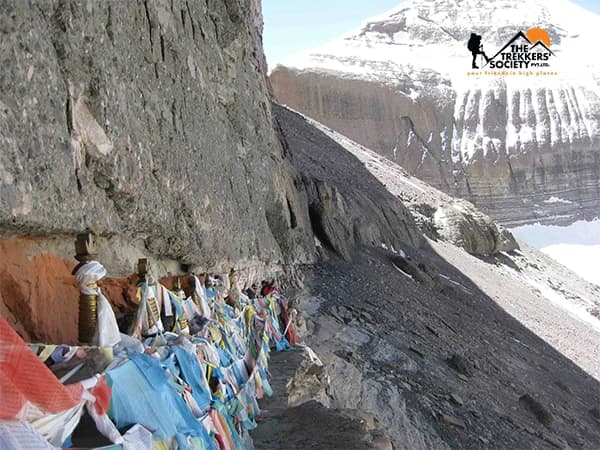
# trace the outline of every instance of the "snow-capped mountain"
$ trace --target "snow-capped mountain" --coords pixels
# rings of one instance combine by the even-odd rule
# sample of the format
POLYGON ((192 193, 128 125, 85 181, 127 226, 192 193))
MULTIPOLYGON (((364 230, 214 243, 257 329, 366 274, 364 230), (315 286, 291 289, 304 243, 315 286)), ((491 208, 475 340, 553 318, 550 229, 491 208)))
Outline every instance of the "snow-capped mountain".
MULTIPOLYGON (((505 225, 535 221, 564 222, 600 215, 600 71, 596 48, 596 30, 600 29, 600 17, 566 0, 408 0, 383 15, 370 19, 358 30, 320 48, 295 57, 273 70, 271 77, 277 99, 394 160, 422 179, 452 194, 468 198, 505 225), (481 35, 485 56, 493 56, 520 32, 526 33, 533 28, 541 28, 547 32, 551 42, 531 41, 531 53, 548 53, 549 68, 537 69, 557 75, 484 75, 490 68, 481 55, 476 60, 482 70, 471 70, 472 57, 466 45, 472 32, 481 35), (570 202, 545 202, 553 196, 570 202)), ((528 39, 520 39, 513 44, 524 44, 528 39)))

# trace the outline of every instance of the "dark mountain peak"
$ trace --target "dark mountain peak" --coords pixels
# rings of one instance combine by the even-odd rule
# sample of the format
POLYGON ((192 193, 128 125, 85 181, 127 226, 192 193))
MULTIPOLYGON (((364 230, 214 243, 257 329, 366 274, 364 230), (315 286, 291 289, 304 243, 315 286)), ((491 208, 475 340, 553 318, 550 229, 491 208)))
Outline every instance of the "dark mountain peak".
POLYGON ((540 47, 544 49, 553 55, 555 55, 554 54, 545 43, 539 40, 531 47, 531 50, 535 49, 537 46, 538 48, 540 47))

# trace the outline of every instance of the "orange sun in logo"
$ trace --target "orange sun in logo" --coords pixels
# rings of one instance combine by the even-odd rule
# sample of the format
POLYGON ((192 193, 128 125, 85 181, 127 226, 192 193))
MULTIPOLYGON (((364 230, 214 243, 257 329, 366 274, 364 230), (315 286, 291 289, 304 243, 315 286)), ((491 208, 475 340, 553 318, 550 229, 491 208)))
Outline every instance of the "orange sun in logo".
POLYGON ((549 33, 543 29, 535 27, 530 29, 526 33, 527 38, 531 41, 532 44, 536 44, 539 40, 543 43, 549 48, 551 44, 551 39, 549 33))

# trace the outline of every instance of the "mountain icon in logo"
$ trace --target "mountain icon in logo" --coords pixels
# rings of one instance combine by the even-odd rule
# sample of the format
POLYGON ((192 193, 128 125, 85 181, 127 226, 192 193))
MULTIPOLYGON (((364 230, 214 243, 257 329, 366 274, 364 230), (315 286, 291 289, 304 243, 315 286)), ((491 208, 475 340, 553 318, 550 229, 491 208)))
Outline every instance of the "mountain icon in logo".
POLYGON ((489 59, 486 65, 492 61, 500 55, 507 49, 511 46, 514 45, 519 45, 514 43, 520 40, 524 40, 526 42, 521 44, 522 45, 527 44, 531 45, 532 43, 522 31, 519 31, 509 42, 496 53, 493 57, 489 59))
POLYGON ((531 47, 529 51, 533 52, 534 51, 541 52, 545 51, 550 53, 551 55, 555 55, 554 54, 543 41, 539 41, 531 47))

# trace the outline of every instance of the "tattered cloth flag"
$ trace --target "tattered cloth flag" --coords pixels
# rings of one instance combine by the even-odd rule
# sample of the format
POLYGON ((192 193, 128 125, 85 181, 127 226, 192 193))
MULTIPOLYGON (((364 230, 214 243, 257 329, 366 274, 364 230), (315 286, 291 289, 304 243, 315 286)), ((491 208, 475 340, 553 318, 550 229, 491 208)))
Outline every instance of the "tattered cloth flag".
POLYGON ((80 383, 64 386, 49 369, 45 366, 11 327, 4 318, 0 317, 0 420, 23 420, 32 412, 58 413, 74 407, 80 404, 84 389, 80 383))

